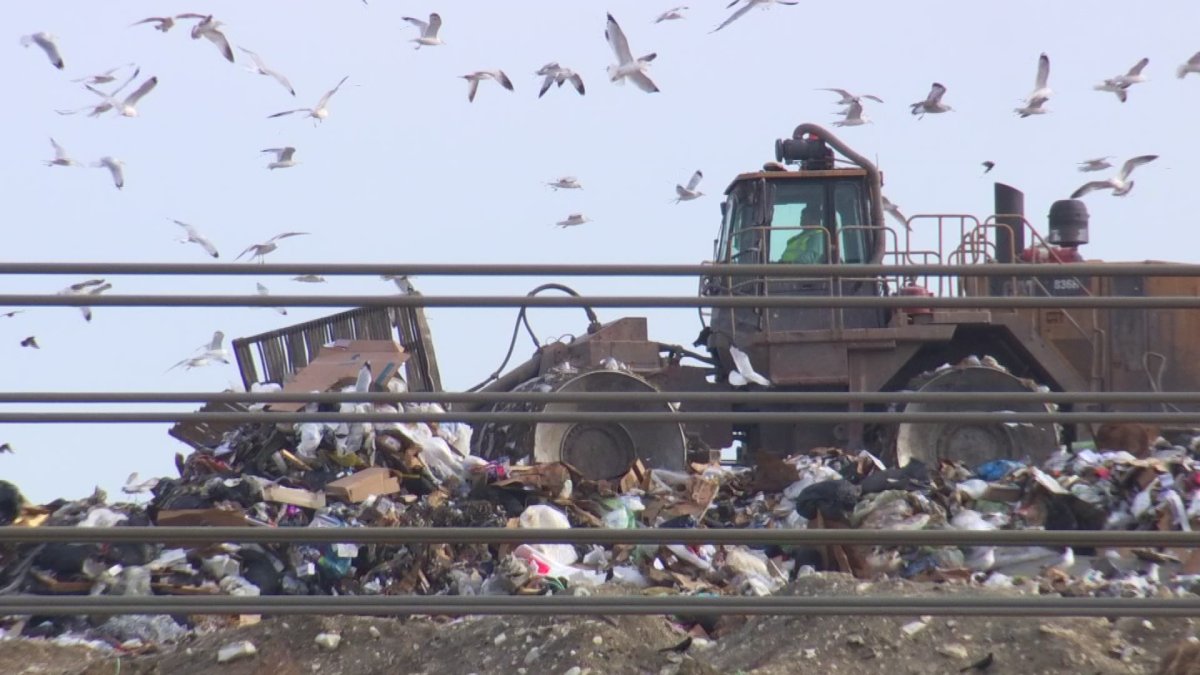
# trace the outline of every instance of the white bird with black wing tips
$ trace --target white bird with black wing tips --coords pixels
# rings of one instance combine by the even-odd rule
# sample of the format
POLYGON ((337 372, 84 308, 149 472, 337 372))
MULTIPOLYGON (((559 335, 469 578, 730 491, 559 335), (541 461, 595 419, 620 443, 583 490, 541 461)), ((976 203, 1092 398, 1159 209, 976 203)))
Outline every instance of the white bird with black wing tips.
MULTIPOLYGON (((269 289, 260 283, 256 283, 256 286, 258 294, 265 297, 270 295, 269 289)), ((287 315, 288 313, 287 309, 282 307, 272 307, 272 309, 282 315, 287 315)))
POLYGON ((1130 159, 1125 162, 1116 176, 1103 181, 1093 181, 1085 184, 1071 194, 1071 199, 1077 199, 1095 190, 1112 189, 1112 196, 1123 196, 1129 193, 1134 187, 1134 181, 1128 179, 1136 167, 1148 163, 1157 159, 1158 155, 1142 155, 1130 159))
POLYGON ((459 77, 466 79, 469 83, 469 87, 468 98, 469 102, 473 102, 480 82, 486 80, 493 80, 497 82, 506 89, 510 91, 514 90, 513 84, 506 74, 502 70, 498 70, 476 71, 459 77))
POLYGON ((55 152, 55 158, 45 162, 47 166, 63 166, 67 167, 72 166, 82 166, 79 162, 71 158, 62 146, 51 137, 50 140, 55 152))
POLYGON ((1095 90, 1114 93, 1122 103, 1127 102, 1128 90, 1132 85, 1147 81, 1142 72, 1148 64, 1149 58, 1142 58, 1124 74, 1109 78, 1100 84, 1093 86, 1095 90))
POLYGON ((1197 52, 1187 61, 1179 66, 1176 71, 1177 77, 1181 79, 1186 77, 1190 73, 1200 73, 1200 52, 1197 52))
POLYGON ((33 34, 22 36, 20 42, 25 48, 35 44, 45 52, 51 63, 55 67, 61 71, 64 67, 64 61, 60 53, 54 36, 45 32, 39 32, 33 34))
POLYGON ((819 88, 816 90, 833 92, 839 94, 842 98, 835 104, 840 105, 850 105, 863 99, 867 99, 875 101, 879 103, 885 103, 882 99, 874 95, 868 94, 856 95, 845 89, 837 88, 819 88))
POLYGON ((128 477, 126 482, 122 487, 122 492, 132 495, 143 494, 152 491, 161 480, 157 478, 151 478, 144 481, 139 481, 139 476, 138 472, 133 472, 128 477))
POLYGON ((273 169, 289 168, 296 165, 300 162, 293 158, 296 148, 291 146, 279 148, 270 148, 260 151, 263 153, 274 153, 277 159, 267 165, 267 169, 273 169))
POLYGON ((252 254, 250 260, 258 258, 260 263, 265 262, 265 255, 277 250, 278 246, 277 242, 285 238, 310 234, 306 232, 286 232, 275 236, 265 242, 251 245, 237 256, 234 260, 237 260, 248 253, 252 254))
POLYGON ((193 368, 206 366, 217 362, 229 364, 231 355, 227 349, 223 347, 224 333, 219 330, 214 332, 210 342, 199 348, 204 351, 198 355, 184 359, 169 368, 167 372, 181 366, 188 370, 193 368))
POLYGON ((550 62, 534 73, 544 78, 538 97, 541 98, 549 89, 553 85, 561 86, 569 80, 580 95, 584 95, 586 91, 582 77, 569 68, 562 67, 556 62, 550 62))
POLYGON ((218 20, 214 20, 212 15, 208 15, 192 13, 186 13, 174 17, 178 19, 188 18, 201 20, 192 27, 190 35, 193 40, 204 37, 215 45, 225 59, 232 63, 235 62, 233 51, 227 38, 219 29, 224 23, 218 20))
POLYGON ((898 206, 890 201, 886 196, 881 196, 881 204, 885 212, 903 225, 909 231, 913 230, 907 219, 903 214, 898 206))
POLYGON ((1025 100, 1026 105, 1013 110, 1023 118, 1038 114, 1043 114, 1048 111, 1043 107, 1045 103, 1054 92, 1048 85, 1050 62, 1047 54, 1042 53, 1039 57, 1034 89, 1025 100))
POLYGON ((325 120, 329 114, 327 107, 332 96, 337 93, 340 88, 348 78, 348 76, 344 76, 336 87, 325 93, 314 108, 308 109, 294 109, 273 114, 268 116, 268 118, 275 118, 296 113, 305 113, 310 117, 314 119, 314 125, 318 122, 325 120))
POLYGON ((869 117, 864 114, 861 101, 855 100, 849 104, 849 107, 843 112, 844 116, 842 119, 833 122, 833 126, 842 127, 857 126, 872 123, 869 117))
MULTIPOLYGON (((774 4, 787 5, 799 5, 799 0, 745 0, 746 4, 737 10, 729 17, 712 31, 709 33, 714 33, 722 29, 743 16, 753 8, 757 6, 765 10, 774 4)), ((734 0, 725 7, 730 8, 743 0, 734 0)))
POLYGON ((1103 157, 1085 160, 1081 162, 1078 170, 1082 172, 1091 172, 1104 170, 1113 166, 1108 160, 1113 158, 1111 155, 1103 157))
POLYGON ((95 88, 90 85, 86 85, 88 90, 106 99, 107 103, 123 117, 137 117, 139 113, 135 107, 140 100, 156 87, 158 80, 155 76, 146 80, 135 90, 123 100, 119 100, 95 88))
MULTIPOLYGON (((103 279, 93 279, 79 282, 57 292, 57 295, 97 295, 112 288, 112 284, 103 279)), ((92 312, 90 307, 80 306, 79 308, 85 320, 90 322, 92 319, 92 312)))
POLYGON ((766 387, 772 385, 769 379, 755 371, 748 355, 737 347, 732 345, 728 348, 733 361, 734 369, 730 370, 728 377, 729 384, 733 386, 745 386, 752 383, 766 387))
POLYGON ((666 21, 685 19, 683 12, 690 8, 687 6, 679 6, 670 9, 662 13, 655 19, 654 23, 660 23, 666 21))
POLYGON ((702 171, 697 170, 691 176, 686 186, 677 184, 676 189, 677 196, 673 203, 678 203, 682 201, 688 201, 696 199, 705 194, 697 189, 699 184, 703 177, 702 171))
POLYGON ((268 67, 258 54, 248 49, 238 46, 239 50, 249 55, 254 63, 254 67, 247 67, 248 71, 273 78, 286 89, 288 90, 291 95, 295 96, 295 92, 294 88, 288 79, 280 73, 268 67))
POLYGON ((125 183, 124 168, 124 161, 110 156, 104 156, 90 166, 94 168, 107 168, 111 174, 114 184, 117 189, 122 189, 125 183))
POLYGON ((945 86, 939 83, 935 82, 926 98, 910 105, 912 115, 919 115, 919 119, 923 118, 925 114, 936 114, 954 110, 948 105, 943 103, 942 99, 947 90, 945 86))
POLYGON ((130 24, 130 27, 150 23, 155 24, 154 29, 164 33, 168 32, 175 24, 174 18, 169 16, 165 17, 150 17, 130 24))
POLYGON ((551 187, 556 191, 559 189, 582 189, 582 185, 576 177, 572 176, 563 176, 552 182, 547 182, 547 185, 551 187))
POLYGON ((650 93, 659 92, 657 85, 651 80, 646 72, 650 64, 656 57, 656 52, 634 59, 625 34, 611 14, 607 14, 605 36, 617 59, 617 63, 608 66, 607 71, 611 81, 619 85, 623 84, 626 79, 630 80, 641 90, 650 93))
POLYGON ((556 226, 564 228, 581 225, 590 221, 585 215, 578 213, 571 214, 565 219, 556 223, 556 226))
POLYGON ((186 237, 179 239, 179 243, 193 243, 197 244, 207 252, 212 258, 219 258, 218 250, 212 242, 197 231, 192 225, 176 220, 172 219, 174 223, 185 229, 186 237))
POLYGON ((442 24, 442 19, 438 13, 431 13, 427 22, 413 17, 402 17, 402 19, 418 27, 421 32, 420 36, 409 41, 417 43, 415 49, 419 49, 423 46, 432 46, 445 45, 444 41, 440 38, 438 34, 442 24))

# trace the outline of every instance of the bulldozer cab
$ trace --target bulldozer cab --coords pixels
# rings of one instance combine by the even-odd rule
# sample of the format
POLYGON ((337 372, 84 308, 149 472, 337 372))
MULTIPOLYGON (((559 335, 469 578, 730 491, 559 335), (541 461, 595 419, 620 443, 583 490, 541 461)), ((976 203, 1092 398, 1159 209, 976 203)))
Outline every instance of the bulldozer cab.
MULTIPOLYGON (((776 142, 776 161, 765 164, 761 171, 738 175, 726 191, 721 228, 712 256, 715 262, 730 264, 850 264, 879 263, 885 254, 878 172, 872 164, 830 137, 819 135, 798 128, 793 138, 776 142), (831 143, 850 158, 848 167, 836 166, 831 143), (799 165, 790 170, 785 162, 799 165)), ((729 334, 736 343, 744 341, 733 334, 880 327, 887 325, 887 312, 876 309, 714 309, 711 324, 729 334)), ((705 278, 702 293, 757 296, 881 295, 885 288, 879 279, 815 277, 798 268, 795 276, 705 278)))

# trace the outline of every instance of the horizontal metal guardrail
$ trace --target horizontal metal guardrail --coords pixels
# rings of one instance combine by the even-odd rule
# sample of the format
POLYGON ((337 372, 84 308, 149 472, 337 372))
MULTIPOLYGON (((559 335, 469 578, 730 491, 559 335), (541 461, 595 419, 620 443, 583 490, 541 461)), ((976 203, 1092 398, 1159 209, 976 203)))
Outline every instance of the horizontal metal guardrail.
POLYGON ((1112 276, 1200 277, 1200 264, 1166 263, 997 263, 962 265, 942 264, 717 264, 495 264, 415 263, 411 264, 315 263, 155 263, 109 262, 0 262, 0 275, 160 275, 245 276, 318 274, 330 276, 348 275, 445 276, 562 276, 581 277, 604 276, 801 276, 837 278, 887 276, 1015 276, 1019 277, 1078 276, 1112 276))

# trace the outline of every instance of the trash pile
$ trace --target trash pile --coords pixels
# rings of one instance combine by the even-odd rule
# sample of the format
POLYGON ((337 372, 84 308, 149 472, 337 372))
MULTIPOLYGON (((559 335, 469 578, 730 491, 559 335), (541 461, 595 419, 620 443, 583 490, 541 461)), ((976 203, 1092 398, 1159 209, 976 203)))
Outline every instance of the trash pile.
MULTIPOLYGON (((218 446, 176 456, 179 476, 129 484, 125 492, 150 494, 148 502, 110 503, 103 491, 78 501, 60 500, 40 506, 25 504, 15 486, 0 480, 0 525, 97 527, 156 526, 610 528, 826 528, 999 530, 1004 529, 1189 529, 1200 512, 1200 468, 1195 441, 1156 441, 1152 448, 1062 450, 1039 466, 1003 459, 971 467, 948 461, 888 468, 870 453, 822 449, 791 457, 760 456, 754 468, 692 463, 685 472, 649 468, 636 461, 619 480, 587 480, 566 463, 530 465, 484 460, 470 453, 471 428, 463 423, 254 424, 234 428, 218 446)), ((1141 597, 1188 592, 1200 578, 1200 558, 1159 550, 1087 550, 1000 547, 768 546, 617 546, 438 544, 388 545, 218 544, 197 546, 51 543, 0 546, 0 594, 206 595, 585 594, 588 588, 611 582, 653 593, 768 595, 782 590, 792 579, 819 570, 843 571, 864 579, 887 575, 920 581, 1025 587, 1040 593, 1141 597)), ((0 628, 12 636, 84 635, 127 647, 176 640, 186 629, 170 617, 136 616, 106 619, 11 617, 0 628)), ((405 391, 405 382, 393 370, 373 379, 368 363, 353 380, 339 379, 333 391, 405 391)), ((394 405, 343 403, 342 412, 399 411, 394 405)), ((1126 425, 1110 425, 1097 438, 1128 437, 1126 425)), ((440 411, 436 404, 405 404, 404 410, 440 411)), ((713 638, 719 632, 714 624, 691 620, 713 638)))

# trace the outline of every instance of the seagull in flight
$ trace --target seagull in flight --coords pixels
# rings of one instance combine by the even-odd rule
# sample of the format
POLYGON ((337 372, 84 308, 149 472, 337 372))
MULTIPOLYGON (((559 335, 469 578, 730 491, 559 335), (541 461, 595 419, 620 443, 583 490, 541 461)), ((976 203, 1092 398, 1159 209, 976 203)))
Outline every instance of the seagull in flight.
POLYGON ((418 43, 414 49, 419 49, 423 46, 436 46, 445 44, 438 35, 438 33, 442 25, 442 20, 439 14, 435 13, 430 13, 428 22, 412 17, 402 17, 402 19, 418 27, 421 32, 420 36, 409 41, 418 43))
POLYGON ((48 167, 57 166, 62 166, 66 167, 73 166, 82 166, 79 162, 71 158, 67 153, 64 148, 51 137, 50 140, 55 152, 55 158, 45 162, 48 167))
POLYGON ((323 276, 316 274, 306 274, 304 275, 298 275, 291 278, 294 281, 308 283, 324 283, 327 281, 323 276))
POLYGON ((910 105, 912 114, 919 115, 919 119, 923 118, 926 113, 933 114, 948 112, 954 110, 949 106, 941 102, 946 91, 946 87, 940 83, 934 82, 926 98, 922 101, 917 102, 910 105))
POLYGON ((202 235, 191 225, 178 220, 172 219, 174 223, 185 229, 186 237, 177 240, 181 243, 195 243, 202 247, 211 257, 218 258, 219 254, 217 249, 211 241, 202 235))
POLYGON ((314 125, 326 119, 329 114, 327 107, 332 96, 337 93, 340 88, 348 78, 348 76, 344 76, 335 87, 324 94, 313 109, 294 109, 273 114, 268 116, 268 118, 275 118, 296 113, 305 113, 310 117, 314 119, 314 125))
POLYGON ((550 62, 540 69, 534 74, 545 77, 538 95, 539 99, 547 92, 552 85, 561 86, 569 80, 580 95, 585 95, 585 87, 581 76, 570 69, 561 66, 556 62, 550 62))
POLYGON ((1125 74, 1106 79, 1103 83, 1094 86, 1095 90, 1114 93, 1123 104, 1127 99, 1127 90, 1134 84, 1145 82, 1146 78, 1142 74, 1143 69, 1148 65, 1149 58, 1142 58, 1131 68, 1125 74))
POLYGON ((882 99, 874 95, 868 94, 860 95, 856 95, 844 89, 838 88, 818 88, 817 90, 833 92, 839 94, 842 98, 835 104, 840 105, 851 105, 863 99, 867 99, 875 101, 879 103, 885 103, 882 99))
POLYGON ((161 480, 157 478, 152 478, 139 482, 139 476, 138 472, 133 472, 128 476, 127 480, 121 489, 126 494, 134 495, 147 493, 154 489, 161 480))
POLYGON ((53 66, 60 70, 64 68, 64 61, 60 53, 54 36, 45 32, 39 32, 33 34, 22 36, 20 40, 21 44, 25 47, 35 44, 45 52, 53 66))
MULTIPOLYGON (((57 292, 57 295, 97 295, 112 288, 112 284, 103 279, 93 279, 79 282, 57 292)), ((92 312, 90 307, 84 306, 80 306, 79 308, 85 320, 90 322, 92 319, 92 312)))
POLYGON ((994 167, 996 162, 988 160, 981 163, 984 168, 984 174, 989 173, 994 167))
POLYGON ((843 127, 864 125, 871 122, 870 118, 863 114, 863 106, 860 100, 855 100, 850 103, 848 108, 843 112, 844 116, 843 119, 833 122, 833 126, 843 127))
POLYGON ((1035 88, 1025 100, 1026 105, 1013 110, 1022 118, 1034 115, 1048 112, 1043 106, 1053 93, 1048 84, 1050 64, 1047 54, 1043 53, 1039 56, 1037 72, 1035 80, 1035 88))
POLYGON ((286 232, 275 236, 263 243, 255 244, 250 246, 237 256, 234 260, 237 260, 248 253, 252 254, 250 259, 258 258, 260 263, 265 262, 265 255, 269 254, 277 249, 279 240, 290 237, 311 234, 306 232, 286 232))
POLYGON ((1102 189, 1112 189, 1112 196, 1123 196, 1129 193, 1134 187, 1134 181, 1128 179, 1135 168, 1143 164, 1156 160, 1158 155, 1142 155, 1130 159, 1125 162, 1116 176, 1102 181, 1093 181, 1085 184, 1071 194, 1071 199, 1077 199, 1090 192, 1102 189))
POLYGON ((565 219, 556 223, 556 226, 564 228, 581 225, 591 220, 579 212, 571 214, 565 219))
POLYGON ((1197 52, 1186 62, 1178 67, 1176 73, 1178 78, 1183 79, 1190 73, 1200 73, 1200 52, 1197 52))
POLYGON ((911 225, 908 223, 908 219, 903 214, 898 206, 890 201, 886 196, 881 196, 881 204, 885 212, 890 215, 904 226, 908 231, 912 231, 911 225))
POLYGON ((683 12, 690 8, 686 6, 679 6, 668 10, 659 15, 655 20, 654 23, 660 23, 665 21, 685 19, 683 12))
POLYGON ((112 68, 102 73, 96 74, 81 78, 73 79, 72 82, 85 82, 92 85, 101 85, 110 83, 116 80, 115 72, 123 68, 134 66, 134 63, 128 63, 124 65, 112 68))
POLYGON ((288 79, 280 73, 268 67, 258 54, 248 49, 239 46, 238 49, 250 56, 254 63, 254 67, 248 67, 247 70, 262 75, 271 77, 278 82, 294 96, 296 95, 294 88, 288 79))
MULTIPOLYGON (((769 8, 772 4, 791 5, 799 5, 799 0, 745 0, 746 4, 737 10, 709 34, 714 33, 722 29, 743 16, 753 7, 758 6, 765 10, 769 8)), ((726 6, 726 9, 731 8, 742 0, 735 0, 726 6)))
POLYGON ((112 176, 114 184, 117 189, 122 189, 125 183, 124 174, 124 163, 122 160, 108 156, 104 156, 90 166, 94 168, 107 168, 110 172, 112 176))
POLYGON ((85 106, 75 110, 55 110, 59 115, 71 115, 76 114, 85 110, 90 110, 88 117, 96 117, 114 108, 117 104, 115 100, 116 96, 136 79, 140 73, 140 68, 136 68, 126 81, 110 93, 105 94, 90 87, 90 85, 85 85, 88 89, 101 96, 104 100, 104 102, 94 105, 85 106))
POLYGON ((30 347, 36 349, 40 349, 35 336, 29 336, 20 341, 20 346, 25 347, 30 347))
POLYGON ((106 94, 90 85, 85 85, 88 90, 106 99, 109 106, 119 112, 122 117, 138 117, 138 112, 135 106, 142 98, 155 88, 158 82, 157 75, 148 79, 122 101, 118 101, 113 95, 106 94))
POLYGON ((477 92, 479 84, 482 81, 491 79, 496 81, 502 86, 510 91, 514 90, 513 84, 506 74, 501 69, 486 71, 476 71, 459 77, 467 80, 469 83, 468 102, 473 102, 477 92))
POLYGON ((734 345, 730 345, 729 349, 735 368, 728 373, 728 383, 733 386, 745 386, 752 382, 765 387, 771 385, 769 379, 755 371, 747 354, 734 345))
POLYGON ((12 310, 4 313, 0 313, 0 318, 13 318, 16 314, 24 313, 28 310, 12 310))
POLYGON ((218 28, 224 24, 220 21, 214 21, 212 15, 208 15, 192 13, 186 13, 174 17, 178 19, 187 18, 201 20, 192 27, 190 36, 194 40, 203 37, 207 39, 215 45, 225 59, 232 63, 235 62, 234 54, 226 36, 218 28))
POLYGON ((154 29, 164 33, 168 32, 175 25, 175 21, 173 17, 167 16, 165 17, 150 17, 130 24, 130 27, 150 23, 155 23, 154 29))
POLYGON ((612 15, 608 13, 605 36, 617 59, 618 63, 609 65, 607 69, 611 81, 620 85, 628 78, 641 90, 650 93, 659 92, 658 88, 646 73, 647 68, 656 57, 656 53, 651 53, 636 59, 633 58, 626 36, 612 15))
POLYGON ((688 201, 696 199, 705 194, 697 189, 698 185, 704 176, 701 171, 697 170, 691 176, 686 186, 677 184, 675 189, 677 193, 677 197, 673 203, 678 203, 682 201, 688 201))
MULTIPOLYGON (((271 295, 267 287, 260 283, 256 283, 257 291, 260 296, 266 296, 271 295)), ((288 313, 287 309, 282 307, 274 307, 270 308, 282 315, 287 315, 288 313)))
POLYGON ((1026 105, 1014 109, 1014 112, 1018 114, 1020 118, 1026 118, 1032 115, 1040 115, 1050 111, 1043 107, 1048 99, 1047 97, 1035 97, 1026 102, 1026 105))
POLYGON ((260 151, 263 153, 276 153, 276 160, 267 165, 267 169, 276 169, 293 167, 300 162, 292 158, 297 148, 290 146, 279 148, 270 148, 260 151))
POLYGON ((552 182, 547 182, 547 185, 556 191, 559 189, 582 189, 582 185, 575 176, 563 176, 552 182))
POLYGON ((385 274, 380 275, 381 279, 393 281, 400 293, 407 295, 412 295, 417 293, 408 275, 393 275, 385 274))
POLYGON ((222 345, 224 338, 224 333, 219 330, 214 332, 210 342, 200 348, 204 350, 202 354, 184 359, 168 368, 166 372, 182 366, 185 370, 212 364, 216 362, 229 363, 230 353, 222 345))
POLYGON ((1078 170, 1082 172, 1089 172, 1100 171, 1114 166, 1109 162, 1107 160, 1112 158, 1112 156, 1106 156, 1104 157, 1089 159, 1081 162, 1078 170))

